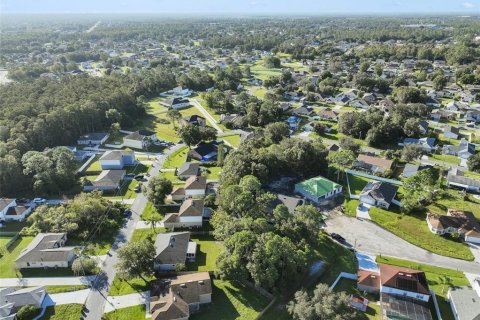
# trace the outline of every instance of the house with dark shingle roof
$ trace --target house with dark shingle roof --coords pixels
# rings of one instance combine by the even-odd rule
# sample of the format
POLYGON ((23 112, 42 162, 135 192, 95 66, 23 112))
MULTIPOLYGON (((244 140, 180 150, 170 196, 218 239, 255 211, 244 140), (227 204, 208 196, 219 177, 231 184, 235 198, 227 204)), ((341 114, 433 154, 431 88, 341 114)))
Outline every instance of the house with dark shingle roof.
POLYGON ((112 192, 118 189, 121 185, 125 178, 126 172, 125 170, 103 170, 99 176, 93 181, 86 179, 83 182, 83 190, 88 191, 99 190, 107 192, 112 192))
POLYGON ((426 219, 429 230, 433 233, 440 235, 457 233, 459 235, 464 238, 465 241, 473 243, 480 244, 480 223, 471 212, 467 212, 449 209, 446 215, 428 214, 426 219))
POLYGON ((388 209, 394 198, 397 192, 398 187, 391 184, 385 182, 375 181, 369 181, 363 189, 360 194, 359 201, 366 204, 383 208, 388 209))
POLYGON ((190 241, 190 232, 172 232, 170 233, 162 233, 158 234, 154 245, 155 246, 156 254, 154 261, 154 266, 155 270, 164 271, 171 271, 176 269, 176 265, 186 263, 186 261, 191 261, 195 260, 197 248, 197 243, 190 241))
POLYGON ((184 162, 177 171, 176 175, 182 180, 187 179, 193 176, 198 176, 200 172, 200 164, 197 162, 184 162))
POLYGON ((307 199, 317 204, 318 204, 332 198, 336 197, 342 193, 342 186, 321 176, 320 176, 295 184, 295 192, 301 195, 307 199))
POLYGON ((168 213, 163 220, 163 224, 165 228, 184 227, 201 227, 203 222, 204 204, 204 199, 187 199, 181 205, 178 213, 168 213))

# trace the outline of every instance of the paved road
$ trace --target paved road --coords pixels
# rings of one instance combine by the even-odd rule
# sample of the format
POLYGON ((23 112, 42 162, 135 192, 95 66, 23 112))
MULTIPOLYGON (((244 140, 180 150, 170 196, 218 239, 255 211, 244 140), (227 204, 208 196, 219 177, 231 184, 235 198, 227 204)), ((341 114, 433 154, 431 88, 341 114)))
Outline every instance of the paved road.
MULTIPOLYGON (((147 203, 146 197, 141 192, 137 197, 131 207, 132 215, 125 225, 120 231, 107 257, 101 266, 102 272, 98 275, 85 304, 88 311, 83 319, 92 320, 100 320, 103 314, 107 300, 108 292, 116 273, 115 267, 114 267, 117 262, 117 250, 131 238, 141 214, 147 203)), ((152 177, 158 175, 167 156, 184 146, 182 143, 172 148, 167 152, 158 157, 157 163, 149 172, 152 177)))
POLYGON ((208 120, 215 129, 220 133, 224 132, 223 131, 217 124, 217 122, 203 106, 195 99, 190 99, 190 102, 192 102, 194 106, 198 108, 200 111, 208 120))
POLYGON ((0 279, 0 287, 20 287, 43 286, 68 285, 89 285, 91 281, 95 279, 95 276, 89 276, 87 277, 48 277, 26 278, 4 278, 0 279))
POLYGON ((471 262, 437 255, 416 246, 402 239, 369 221, 365 220, 362 221, 358 219, 346 216, 332 215, 327 222, 326 230, 329 232, 334 232, 342 235, 350 245, 355 246, 356 250, 371 255, 381 255, 390 256, 413 261, 430 265, 439 266, 471 273, 480 273, 480 264, 477 262, 471 262))

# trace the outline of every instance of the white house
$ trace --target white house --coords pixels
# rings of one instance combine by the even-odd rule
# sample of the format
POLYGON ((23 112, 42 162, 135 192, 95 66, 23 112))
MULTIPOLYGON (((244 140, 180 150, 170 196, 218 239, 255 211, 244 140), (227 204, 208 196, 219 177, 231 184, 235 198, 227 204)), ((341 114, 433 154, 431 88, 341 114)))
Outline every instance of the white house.
POLYGON ((125 178, 126 172, 125 170, 103 170, 99 176, 93 181, 89 180, 84 180, 83 185, 83 190, 86 191, 100 190, 106 192, 112 192, 117 190, 121 185, 125 178))
POLYGON ((166 215, 163 221, 163 225, 167 228, 182 227, 202 227, 203 220, 204 204, 204 199, 186 199, 182 204, 180 208, 178 213, 170 213, 166 215))
POLYGON ((428 214, 426 219, 429 230, 433 233, 440 235, 458 233, 467 242, 478 244, 480 244, 480 224, 472 213, 448 209, 447 215, 428 214))
POLYGON ((157 133, 146 130, 140 130, 133 132, 123 138, 123 143, 124 147, 127 147, 135 149, 143 149, 147 148, 149 144, 158 141, 158 139, 156 134, 157 133))
POLYGON ((80 145, 100 145, 104 143, 105 143, 109 136, 109 133, 98 132, 96 133, 91 133, 81 136, 76 142, 80 145))
POLYGON ((319 176, 302 182, 295 185, 295 192, 301 195, 305 198, 317 204, 333 198, 342 193, 342 186, 323 177, 319 176))
POLYGON ((7 221, 23 221, 32 211, 33 207, 18 204, 16 200, 17 199, 0 198, 0 220, 7 221))
POLYGON ((25 268, 65 268, 69 267, 75 256, 74 247, 64 247, 67 240, 67 233, 39 233, 19 255, 15 261, 16 267, 20 269, 25 268))
POLYGON ((191 198, 202 198, 205 196, 206 192, 206 180, 207 180, 205 176, 192 176, 186 180, 184 190, 185 188, 185 197, 186 199, 191 198))
POLYGON ((131 166, 136 164, 135 155, 135 151, 110 150, 105 152, 100 158, 99 160, 102 170, 122 169, 126 166, 131 166))
POLYGON ((388 209, 394 198, 397 192, 398 187, 385 182, 375 181, 369 181, 361 192, 359 200, 361 203, 365 203, 370 205, 384 208, 388 209))

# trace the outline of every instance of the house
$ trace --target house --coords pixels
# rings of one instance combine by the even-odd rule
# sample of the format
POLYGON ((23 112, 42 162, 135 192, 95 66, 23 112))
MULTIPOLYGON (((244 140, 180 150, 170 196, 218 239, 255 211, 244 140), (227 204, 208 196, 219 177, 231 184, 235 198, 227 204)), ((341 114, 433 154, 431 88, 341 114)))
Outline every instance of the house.
POLYGON ((342 193, 342 186, 323 177, 320 176, 295 184, 295 192, 301 195, 312 202, 318 204, 323 202, 329 199, 333 198, 342 193))
POLYGON ((302 119, 296 116, 290 116, 287 120, 288 125, 291 130, 297 130, 300 124, 301 120, 302 119))
POLYGON ((392 170, 394 162, 391 160, 386 159, 368 155, 360 154, 357 158, 356 162, 353 165, 354 168, 358 168, 366 170, 375 173, 383 173, 388 170, 392 170))
POLYGON ((197 245, 195 242, 190 241, 190 232, 172 232, 170 233, 162 233, 158 234, 154 245, 155 246, 156 254, 154 261, 154 269, 160 271, 170 271, 175 270, 178 264, 184 264, 188 261, 194 261, 196 257, 197 245))
POLYGON ((170 213, 166 215, 163 221, 164 227, 168 228, 183 227, 181 228, 190 227, 202 227, 203 220, 204 206, 204 199, 187 199, 181 205, 178 213, 170 213))
POLYGON ((457 127, 451 126, 447 126, 443 129, 444 135, 444 137, 450 139, 458 139, 458 138, 460 134, 460 129, 457 127))
POLYGON ((115 191, 120 188, 125 178, 126 172, 125 170, 103 170, 99 176, 93 181, 86 179, 83 182, 83 190, 88 191, 99 190, 107 192, 111 192, 115 191))
POLYGON ((212 291, 212 286, 210 276, 208 272, 197 272, 178 276, 174 278, 159 280, 151 283, 150 300, 149 308, 152 320, 167 320, 188 319, 192 313, 199 311, 201 305, 211 303, 212 291))
POLYGON ((123 138, 123 143, 124 147, 127 147, 135 149, 144 149, 148 147, 152 142, 154 142, 158 141, 158 139, 155 132, 150 131, 146 130, 139 130, 129 134, 123 138))
POLYGON ((197 162, 184 162, 177 171, 176 174, 179 178, 180 179, 184 180, 189 178, 193 176, 198 176, 200 173, 200 164, 197 162))
POLYGON ((405 138, 403 142, 404 143, 399 143, 400 146, 406 146, 411 144, 415 144, 421 146, 424 151, 430 153, 436 148, 434 147, 436 139, 434 138, 428 137, 424 137, 426 138, 419 138, 421 139, 413 138, 405 138))
POLYGON ((460 287, 456 286, 454 287, 450 287, 447 294, 448 301, 450 304, 454 318, 454 319, 459 320, 475 320, 480 319, 480 278, 475 278, 473 281, 472 288, 466 287, 467 286, 460 287))
POLYGON ((134 151, 111 150, 106 152, 100 157, 99 161, 100 165, 103 170, 109 170, 122 169, 126 166, 130 166, 135 165, 136 161, 135 159, 135 155, 134 151))
POLYGON ((358 108, 366 110, 369 108, 369 105, 365 100, 361 99, 355 99, 348 102, 348 105, 355 108, 358 108))
POLYGON ((323 109, 317 113, 320 118, 320 119, 333 121, 337 122, 339 118, 338 113, 337 113, 330 108, 326 108, 324 109, 323 109))
POLYGON ((176 87, 171 90, 164 92, 160 93, 160 96, 169 97, 167 96, 180 97, 187 97, 192 95, 193 91, 187 88, 181 87, 183 86, 179 86, 177 87, 176 87))
POLYGON ((287 92, 283 94, 283 98, 287 100, 294 101, 299 101, 300 99, 300 94, 297 92, 287 92))
POLYGON ((357 286, 360 291, 376 294, 380 293, 381 308, 382 320, 387 319, 432 320, 429 306, 430 292, 427 280, 424 272, 416 270, 388 265, 380 264, 377 270, 367 270, 359 269, 357 272, 357 286))
POLYGON ((404 168, 402 175, 403 178, 407 178, 412 176, 414 175, 419 171, 430 168, 432 167, 428 165, 418 165, 407 163, 404 168))
POLYGON ((0 288, 0 319, 5 320, 12 320, 17 319, 16 314, 20 308, 26 305, 30 305, 37 309, 41 308, 46 295, 46 291, 45 287, 40 286, 38 287, 31 287, 21 288, 8 287, 0 288))
POLYGON ((194 125, 202 127, 205 127, 206 125, 206 119, 198 115, 193 115, 183 118, 182 119, 182 123, 185 125, 194 125))
POLYGON ((96 133, 90 133, 82 136, 77 140, 77 144, 80 145, 100 145, 104 143, 105 143, 109 136, 109 133, 98 132, 96 133))
POLYGON ((206 192, 206 187, 207 183, 206 180, 207 180, 205 176, 192 176, 186 180, 184 188, 185 190, 185 197, 188 198, 192 198, 204 197, 206 192))
POLYGON ((398 187, 385 182, 375 181, 369 181, 363 189, 360 194, 359 202, 383 208, 388 209, 394 198, 397 192, 398 187))
POLYGON ((448 173, 447 177, 447 181, 446 185, 449 187, 454 187, 462 189, 469 191, 480 192, 480 181, 464 176, 462 171, 457 170, 453 170, 448 173))
POLYGON ((473 214, 469 212, 460 211, 449 209, 446 215, 428 214, 426 219, 430 232, 440 235, 457 233, 459 235, 463 237, 466 242, 480 244, 480 224, 473 214))
POLYGON ((452 155, 457 156, 462 159, 467 159, 471 156, 476 153, 476 147, 474 144, 470 143, 465 139, 462 139, 459 144, 458 146, 452 145, 444 145, 442 149, 442 154, 452 155))
POLYGON ((292 113, 293 115, 301 117, 301 116, 306 117, 312 116, 314 114, 314 110, 313 107, 309 106, 302 106, 292 111, 292 113))
POLYGON ((218 151, 218 145, 220 144, 216 141, 212 141, 210 142, 201 142, 193 149, 188 152, 188 157, 201 161, 215 161, 218 151))
POLYGON ((181 98, 173 98, 161 102, 160 104, 168 108, 169 109, 173 109, 177 110, 189 107, 191 105, 190 104, 189 100, 181 98))
POLYGON ((428 121, 422 120, 420 120, 419 123, 419 129, 421 134, 425 134, 427 133, 429 128, 429 124, 428 121))
POLYGON ((0 198, 0 221, 23 221, 32 211, 33 207, 29 206, 25 204, 21 204, 15 199, 4 198, 0 198))
POLYGON ((65 268, 69 267, 75 256, 74 247, 64 247, 67 240, 67 233, 39 233, 19 255, 15 261, 16 266, 18 269, 29 268, 65 268))

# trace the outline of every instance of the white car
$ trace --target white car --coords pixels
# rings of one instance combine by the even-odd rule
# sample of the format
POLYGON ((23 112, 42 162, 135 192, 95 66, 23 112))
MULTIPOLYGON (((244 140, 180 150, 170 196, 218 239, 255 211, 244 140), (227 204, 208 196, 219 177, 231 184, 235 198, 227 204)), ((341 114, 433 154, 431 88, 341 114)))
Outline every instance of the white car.
POLYGON ((37 198, 33 199, 33 202, 36 204, 44 204, 46 203, 46 199, 42 198, 37 198))

